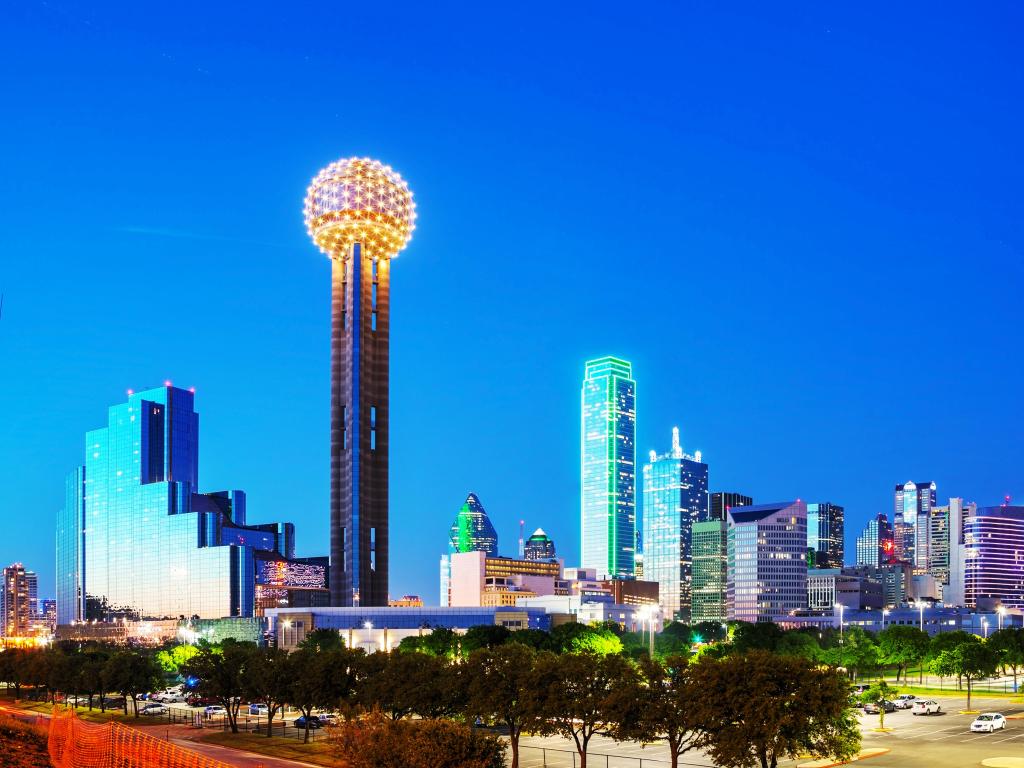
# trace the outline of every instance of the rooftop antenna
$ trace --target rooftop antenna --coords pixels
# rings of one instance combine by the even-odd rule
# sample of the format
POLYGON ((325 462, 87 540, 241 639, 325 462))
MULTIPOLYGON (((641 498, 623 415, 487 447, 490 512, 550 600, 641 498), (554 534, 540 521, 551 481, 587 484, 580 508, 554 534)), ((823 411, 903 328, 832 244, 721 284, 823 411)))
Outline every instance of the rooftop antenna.
POLYGON ((680 444, 678 427, 673 427, 672 432, 672 458, 682 458, 683 454, 680 444))
POLYGON ((525 556, 524 529, 525 521, 521 519, 520 521, 520 525, 518 553, 518 557, 522 560, 525 556))

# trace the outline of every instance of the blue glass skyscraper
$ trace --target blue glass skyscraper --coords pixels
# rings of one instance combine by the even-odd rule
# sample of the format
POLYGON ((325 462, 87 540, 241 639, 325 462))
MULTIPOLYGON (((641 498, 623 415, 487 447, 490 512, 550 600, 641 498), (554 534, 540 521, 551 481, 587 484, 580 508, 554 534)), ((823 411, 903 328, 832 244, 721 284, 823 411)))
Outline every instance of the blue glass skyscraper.
POLYGON ((598 578, 616 577, 633 578, 636 524, 635 509, 635 435, 636 421, 635 388, 630 363, 611 356, 586 362, 581 401, 581 567, 595 569, 598 578))
POLYGON ((169 385, 129 395, 127 402, 109 407, 107 426, 85 434, 85 464, 68 475, 65 507, 59 515, 57 541, 58 624, 67 624, 73 620, 253 616, 255 570, 254 555, 257 551, 274 552, 285 558, 292 555, 294 530, 290 524, 246 525, 245 493, 235 490, 199 494, 198 471, 199 421, 192 392, 169 385))
POLYGON ((660 456, 651 451, 650 462, 643 467, 643 527, 644 579, 659 583, 659 599, 665 619, 676 618, 685 622, 691 621, 691 610, 693 551, 693 524, 708 518, 708 465, 703 463, 699 452, 693 455, 685 454, 680 446, 678 429, 673 427, 671 451, 660 456))

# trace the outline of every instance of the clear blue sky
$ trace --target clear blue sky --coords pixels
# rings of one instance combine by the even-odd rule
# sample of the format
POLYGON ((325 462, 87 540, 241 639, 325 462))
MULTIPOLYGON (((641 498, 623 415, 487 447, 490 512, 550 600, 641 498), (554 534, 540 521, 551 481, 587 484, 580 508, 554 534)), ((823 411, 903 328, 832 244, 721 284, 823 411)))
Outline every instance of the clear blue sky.
POLYGON ((0 32, 4 84, 0 114, 0 287, 5 295, 0 334, 0 561, 21 560, 41 573, 41 593, 52 594, 54 521, 66 472, 82 459, 83 436, 125 392, 164 381, 198 387, 203 490, 243 488, 253 521, 293 520, 301 554, 327 553, 329 268, 303 232, 300 207, 308 180, 328 161, 354 154, 376 156, 400 170, 418 196, 420 227, 392 272, 392 591, 437 599, 437 561, 455 512, 470 489, 478 493, 499 530, 503 550, 514 551, 518 519, 549 531, 569 564, 578 558, 579 387, 585 358, 611 353, 633 360, 638 387, 638 454, 665 449, 677 424, 686 450, 703 449, 714 489, 743 490, 763 502, 798 497, 846 505, 848 550, 867 516, 891 508, 894 483, 934 478, 941 494, 995 504, 1005 493, 1022 497, 1022 124, 1021 12, 1013 3, 828 6, 813 3, 794 13, 770 4, 467 4, 249 4, 227 11, 209 3, 74 3, 54 0, 8 6, 0 32))

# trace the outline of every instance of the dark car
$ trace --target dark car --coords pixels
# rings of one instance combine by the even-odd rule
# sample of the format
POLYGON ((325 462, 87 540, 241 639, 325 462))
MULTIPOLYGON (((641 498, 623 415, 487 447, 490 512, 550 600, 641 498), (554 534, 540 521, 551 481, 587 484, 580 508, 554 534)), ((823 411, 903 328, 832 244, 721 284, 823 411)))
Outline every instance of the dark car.
MULTIPOLYGON (((316 729, 321 728, 324 724, 315 714, 309 718, 309 729, 316 729)), ((301 729, 306 729, 306 716, 301 716, 294 721, 294 727, 301 729)))
POLYGON ((197 694, 192 694, 186 698, 186 703, 192 707, 207 706, 217 704, 219 700, 209 697, 204 697, 197 694))
POLYGON ((884 700, 880 702, 869 702, 864 705, 864 712, 867 714, 879 714, 881 708, 887 713, 895 712, 896 708, 894 703, 888 700, 884 700))

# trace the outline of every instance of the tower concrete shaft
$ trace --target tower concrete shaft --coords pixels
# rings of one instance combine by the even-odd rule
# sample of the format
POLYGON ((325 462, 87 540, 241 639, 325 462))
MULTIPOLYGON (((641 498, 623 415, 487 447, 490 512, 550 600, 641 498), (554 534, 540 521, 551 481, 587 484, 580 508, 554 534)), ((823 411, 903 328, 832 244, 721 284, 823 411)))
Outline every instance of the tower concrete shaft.
POLYGON ((388 597, 388 507, 389 341, 389 258, 377 258, 359 242, 340 258, 332 258, 331 391, 330 590, 332 606, 387 606, 388 597))

